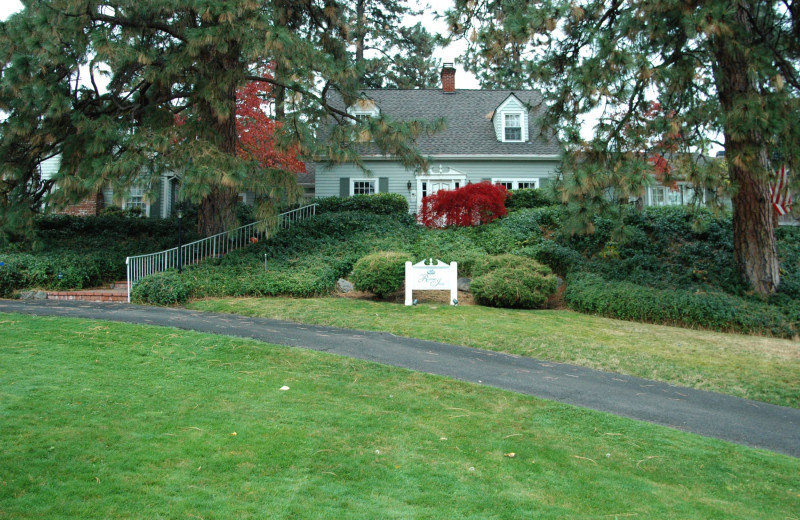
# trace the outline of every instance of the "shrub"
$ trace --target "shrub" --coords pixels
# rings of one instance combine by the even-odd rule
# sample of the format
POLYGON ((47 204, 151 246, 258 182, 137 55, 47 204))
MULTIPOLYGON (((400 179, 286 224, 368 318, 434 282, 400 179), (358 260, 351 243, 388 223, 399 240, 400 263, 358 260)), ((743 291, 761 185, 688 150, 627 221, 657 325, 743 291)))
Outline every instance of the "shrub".
POLYGON ((660 290, 625 282, 609 282, 596 275, 587 273, 573 273, 567 279, 565 301, 573 309, 581 312, 598 314, 621 319, 693 327, 699 327, 721 331, 731 331, 748 334, 764 334, 789 338, 797 334, 799 323, 783 313, 780 308, 763 303, 719 292, 709 292, 686 290, 660 290))
POLYGON ((0 298, 7 298, 11 297, 16 289, 23 287, 22 280, 23 278, 18 266, 16 263, 0 260, 0 298))
POLYGON ((332 197, 316 198, 312 202, 318 204, 317 214, 345 212, 353 211, 384 215, 401 215, 408 214, 409 207, 407 199, 403 195, 392 193, 379 193, 371 195, 356 195, 349 197, 332 197))
POLYGON ((472 271, 473 276, 481 276, 497 269, 523 267, 529 270, 537 272, 543 275, 550 275, 552 270, 524 256, 509 254, 502 254, 504 255, 487 256, 477 261, 472 271))
POLYGON ((472 184, 453 190, 441 190, 434 194, 423 198, 418 220, 427 227, 440 228, 451 226, 475 226, 488 223, 507 214, 505 203, 508 193, 505 187, 487 182, 472 184))
POLYGON ((506 209, 510 212, 522 209, 528 209, 551 206, 557 203, 554 198, 542 189, 520 189, 509 191, 509 197, 506 202, 506 209))
POLYGON ((515 251, 516 254, 533 258, 538 262, 549 267, 554 272, 563 278, 570 272, 583 264, 584 258, 576 251, 560 244, 552 240, 542 240, 536 244, 515 251))
POLYGON ((498 267, 472 279, 470 289, 477 302, 483 305, 506 308, 537 309, 543 307, 549 296, 555 293, 557 285, 556 277, 545 267, 526 259, 528 263, 514 265, 510 263, 500 262, 498 267))
POLYGON ((365 256, 357 261, 353 269, 352 280, 356 289, 371 292, 380 297, 384 297, 400 289, 403 285, 405 274, 405 263, 413 259, 408 253, 388 252, 379 252, 365 256))
POLYGON ((131 294, 131 298, 134 303, 142 303, 160 305, 172 305, 183 304, 188 300, 192 293, 192 288, 190 283, 186 277, 174 271, 168 271, 166 272, 158 273, 142 278, 133 288, 131 294))

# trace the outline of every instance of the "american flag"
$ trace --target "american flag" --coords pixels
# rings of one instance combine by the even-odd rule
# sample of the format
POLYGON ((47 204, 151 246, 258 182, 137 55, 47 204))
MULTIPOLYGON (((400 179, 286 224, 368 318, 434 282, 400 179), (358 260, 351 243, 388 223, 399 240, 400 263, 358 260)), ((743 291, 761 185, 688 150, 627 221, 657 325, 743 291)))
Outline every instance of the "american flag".
POLYGON ((784 216, 791 211, 792 199, 789 189, 785 165, 782 165, 779 171, 777 171, 774 181, 770 182, 770 194, 772 204, 775 210, 780 216, 784 216))

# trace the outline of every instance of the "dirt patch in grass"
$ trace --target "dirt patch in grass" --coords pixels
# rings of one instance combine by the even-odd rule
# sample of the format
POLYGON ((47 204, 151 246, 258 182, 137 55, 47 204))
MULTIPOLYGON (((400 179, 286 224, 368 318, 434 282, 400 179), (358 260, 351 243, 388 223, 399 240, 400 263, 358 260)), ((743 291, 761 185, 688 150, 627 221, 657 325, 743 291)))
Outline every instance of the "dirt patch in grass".
MULTIPOLYGON (((347 293, 337 292, 333 294, 339 297, 360 300, 390 303, 395 303, 403 305, 405 301, 405 290, 398 291, 384 298, 378 298, 372 293, 355 290, 347 293)), ((414 291, 413 296, 419 303, 442 304, 450 304, 450 291, 414 291)), ((472 294, 467 292, 458 291, 458 305, 477 305, 472 294)))
MULTIPOLYGON (((404 304, 405 300, 405 294, 404 290, 398 291, 384 298, 378 298, 373 293, 354 290, 348 293, 336 292, 333 294, 338 297, 359 300, 391 303, 404 304)), ((450 304, 450 291, 414 291, 413 296, 419 303, 434 304, 450 304)), ((549 297, 544 307, 546 309, 565 309, 563 297, 565 289, 565 284, 562 284, 553 295, 549 297)), ((458 305, 478 305, 475 301, 474 297, 470 292, 458 291, 458 305)))

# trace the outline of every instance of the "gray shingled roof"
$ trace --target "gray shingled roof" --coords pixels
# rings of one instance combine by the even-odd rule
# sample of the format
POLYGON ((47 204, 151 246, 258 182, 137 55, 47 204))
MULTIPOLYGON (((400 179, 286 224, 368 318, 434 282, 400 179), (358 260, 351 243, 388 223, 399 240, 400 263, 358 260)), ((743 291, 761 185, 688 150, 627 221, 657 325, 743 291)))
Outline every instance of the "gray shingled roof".
MULTIPOLYGON (((555 137, 542 135, 536 124, 537 106, 542 100, 540 92, 521 90, 457 90, 453 93, 445 93, 438 89, 413 90, 391 89, 368 89, 362 91, 365 96, 375 101, 382 113, 400 120, 419 119, 431 121, 441 117, 445 117, 446 129, 433 135, 421 137, 418 143, 419 151, 424 155, 558 155, 562 149, 555 137), (504 143, 497 140, 491 118, 494 112, 511 94, 533 107, 529 119, 529 141, 522 143, 504 143)), ((332 105, 343 109, 343 103, 337 93, 333 93, 330 99, 332 105)))

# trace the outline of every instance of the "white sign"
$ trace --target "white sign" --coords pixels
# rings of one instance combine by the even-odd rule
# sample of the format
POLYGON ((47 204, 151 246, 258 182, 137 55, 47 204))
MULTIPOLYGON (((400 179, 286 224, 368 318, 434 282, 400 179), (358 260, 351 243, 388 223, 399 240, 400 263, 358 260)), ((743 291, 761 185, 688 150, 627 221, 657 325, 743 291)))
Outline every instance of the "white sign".
POLYGON ((415 290, 450 290, 450 305, 457 305, 457 263, 453 262, 449 264, 444 263, 439 260, 428 259, 427 264, 425 260, 415 264, 406 261, 405 270, 405 305, 409 306, 413 304, 412 292, 415 290))

